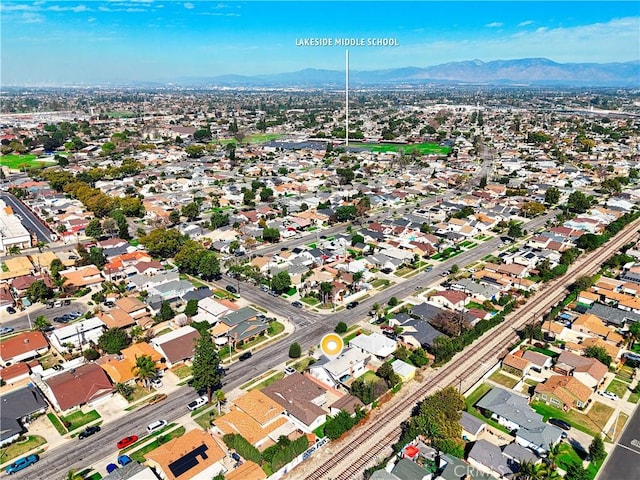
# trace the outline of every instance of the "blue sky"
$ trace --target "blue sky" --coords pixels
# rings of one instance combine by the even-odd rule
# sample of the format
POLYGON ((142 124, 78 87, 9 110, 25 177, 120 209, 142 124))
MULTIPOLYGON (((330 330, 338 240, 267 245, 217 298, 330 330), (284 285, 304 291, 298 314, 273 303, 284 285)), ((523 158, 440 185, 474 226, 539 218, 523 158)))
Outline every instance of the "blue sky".
POLYGON ((353 47, 349 49, 351 70, 381 69, 408 66, 427 66, 454 61, 545 57, 558 62, 612 62, 640 60, 640 2, 475 1, 471 2, 381 1, 324 2, 212 1, 122 0, 100 1, 3 1, 0 5, 1 25, 1 84, 6 85, 74 84, 131 81, 171 81, 179 78, 233 74, 250 75, 296 71, 305 68, 344 69, 344 48, 339 46, 315 47, 296 46, 296 40, 307 38, 393 38, 400 45, 392 47, 353 47))

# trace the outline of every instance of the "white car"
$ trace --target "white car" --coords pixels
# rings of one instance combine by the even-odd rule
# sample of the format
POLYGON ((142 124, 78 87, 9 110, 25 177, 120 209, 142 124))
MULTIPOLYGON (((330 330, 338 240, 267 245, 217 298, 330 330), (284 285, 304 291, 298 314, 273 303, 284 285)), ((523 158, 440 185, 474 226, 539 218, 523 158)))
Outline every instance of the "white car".
POLYGON ((162 428, 167 425, 167 421, 165 420, 159 420, 154 422, 147 426, 147 431, 150 433, 162 428))
POLYGON ((608 391, 598 391, 598 394, 610 400, 615 401, 619 400, 619 398, 615 393, 608 391))
POLYGON ((155 378, 150 382, 151 386, 155 389, 158 389, 162 387, 163 386, 163 382, 159 378, 155 378))
POLYGON ((206 405, 208 399, 206 396, 202 396, 197 398, 193 401, 191 402, 187 405, 187 408, 191 411, 195 410, 200 407, 206 405))
POLYGON ((284 373, 287 375, 290 375, 295 373, 298 371, 294 368, 289 366, 284 369, 284 373))

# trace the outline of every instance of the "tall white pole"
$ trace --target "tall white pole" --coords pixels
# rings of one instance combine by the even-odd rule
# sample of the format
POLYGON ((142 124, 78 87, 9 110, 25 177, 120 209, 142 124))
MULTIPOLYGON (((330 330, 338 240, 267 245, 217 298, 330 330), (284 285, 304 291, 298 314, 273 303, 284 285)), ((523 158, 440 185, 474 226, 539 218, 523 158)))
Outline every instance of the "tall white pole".
POLYGON ((346 94, 345 98, 346 104, 346 118, 345 131, 346 147, 349 143, 349 53, 346 49, 346 91, 345 89, 346 94))

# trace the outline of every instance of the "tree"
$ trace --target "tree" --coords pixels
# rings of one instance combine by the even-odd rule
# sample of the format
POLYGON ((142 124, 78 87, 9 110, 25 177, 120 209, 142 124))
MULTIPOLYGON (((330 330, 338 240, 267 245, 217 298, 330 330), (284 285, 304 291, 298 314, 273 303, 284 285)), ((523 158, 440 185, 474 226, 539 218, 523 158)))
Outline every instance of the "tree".
POLYGON ((540 215, 545 212, 545 208, 543 204, 534 201, 530 201, 523 204, 521 208, 521 213, 526 217, 535 217, 540 215))
POLYGON ((131 343, 131 339, 127 333, 127 332, 118 328, 110 328, 101 335, 98 340, 98 346, 105 352, 109 354, 117 354, 131 343))
POLYGON ((263 230, 262 237, 264 241, 272 243, 278 242, 280 238, 280 233, 278 229, 269 227, 264 227, 263 230))
POLYGON ((564 477, 565 480, 590 480, 591 476, 588 470, 583 468, 582 466, 575 463, 570 463, 567 468, 566 473, 564 477))
POLYGON ((169 214, 169 220, 173 226, 180 222, 180 211, 176 209, 173 209, 169 214))
POLYGON ((37 280, 28 287, 26 292, 26 296, 32 303, 37 301, 44 302, 49 299, 53 297, 54 293, 52 289, 46 285, 45 280, 37 280))
POLYGON ((334 330, 334 332, 339 334, 344 333, 348 330, 348 327, 346 323, 344 322, 339 322, 336 326, 334 330))
POLYGON ((134 390, 130 385, 122 383, 116 383, 114 387, 116 391, 122 395, 125 399, 130 400, 134 390))
POLYGON ((337 207, 335 211, 335 215, 336 221, 340 222, 344 222, 355 219, 357 215, 357 211, 356 206, 350 205, 343 206, 337 207))
POLYGON ((455 387, 450 386, 425 398, 419 405, 416 414, 411 417, 409 421, 409 430, 417 435, 423 435, 430 439, 459 439, 461 435, 461 427, 459 423, 462 411, 465 407, 465 399, 455 387))
POLYGON ((286 271, 282 271, 273 276, 271 281, 272 289, 277 292, 283 292, 287 290, 291 287, 291 279, 290 274, 286 271))
POLYGON ((198 311, 198 300, 196 299, 191 299, 189 300, 188 300, 187 304, 184 310, 184 314, 188 317, 192 317, 196 315, 198 311))
POLYGON ((211 251, 207 251, 200 260, 198 264, 198 273, 200 277, 206 280, 210 280, 214 278, 220 274, 220 266, 218 258, 216 254, 211 251))
POLYGON ((597 434, 594 438, 589 447, 589 453, 591 460, 597 463, 601 462, 606 456, 606 452, 604 446, 604 442, 601 436, 597 434))
POLYGON ((631 339, 629 347, 632 348, 634 344, 640 337, 640 322, 633 322, 629 327, 629 332, 631 339))
POLYGON ((584 352, 586 357, 590 358, 594 358, 602 363, 607 367, 611 364, 612 359, 605 348, 600 346, 594 345, 590 345, 592 346, 587 347, 584 352))
POLYGON ((300 358, 301 354, 301 349, 300 345, 296 342, 295 342, 290 345, 289 352, 289 357, 292 358, 300 358))
POLYGON ((106 258, 103 252, 103 249, 96 247, 91 247, 89 254, 89 262, 94 265, 101 270, 106 263, 106 258))
POLYGON ((513 238, 519 238, 525 235, 522 229, 522 224, 513 220, 510 220, 509 223, 508 231, 508 235, 513 238))
POLYGON ((34 329, 40 330, 44 330, 48 327, 52 325, 44 315, 41 315, 37 317, 36 318, 34 322, 34 329))
POLYGON ((323 304, 325 304, 329 297, 329 296, 333 290, 333 284, 330 282, 321 282, 319 287, 321 295, 322 295, 322 300, 323 304))
POLYGON ((219 389, 215 391, 215 402, 218 408, 218 415, 221 415, 221 405, 225 403, 226 401, 226 397, 224 391, 221 389, 219 389))
POLYGON ((555 205, 559 202, 561 193, 559 189, 555 187, 549 187, 545 192, 545 200, 544 200, 547 205, 555 205))
POLYGON ((460 269, 458 265, 457 264, 453 264, 450 269, 450 271, 453 275, 454 274, 458 273, 460 269))
POLYGON ((175 317, 175 312, 171 307, 169 302, 167 301, 163 301, 160 309, 159 316, 161 321, 166 321, 171 319, 175 317))
POLYGON ((150 386, 150 381, 156 378, 157 374, 157 367, 155 361, 148 355, 143 355, 136 358, 136 364, 132 368, 132 372, 136 377, 137 379, 141 381, 144 387, 148 389, 150 386))
POLYGON ((88 348, 83 351, 83 354, 84 358, 88 361, 93 361, 97 360, 100 356, 100 354, 96 349, 92 348, 88 348))
POLYGON ((271 188, 265 187, 260 191, 260 198, 262 202, 264 202, 271 201, 274 197, 274 192, 271 188))
POLYGON ((95 218, 90 221, 85 229, 85 234, 89 237, 96 239, 100 239, 103 235, 103 230, 99 219, 95 218))
POLYGON ((593 279, 589 276, 579 276, 574 282, 571 286, 571 290, 579 292, 581 291, 588 290, 593 284, 593 279))
POLYGON ((80 474, 77 470, 73 469, 69 469, 66 476, 64 480, 84 480, 84 476, 80 474))
POLYGON ((574 190, 569 196, 567 204, 569 210, 574 213, 583 213, 587 211, 591 205, 590 199, 582 192, 578 190, 574 190))
POLYGON ((359 234, 354 234, 351 239, 351 245, 353 246, 360 243, 364 243, 365 239, 364 236, 363 236, 359 234))
POLYGON ((199 216, 199 206, 196 202, 192 202, 182 207, 181 211, 181 215, 185 217, 190 221, 192 221, 199 216))
POLYGON ((376 372, 378 376, 382 378, 386 381, 389 388, 392 388, 400 382, 400 376, 394 372, 393 369, 389 363, 385 362, 380 366, 376 372))
POLYGON ((220 368, 218 355, 209 332, 201 332, 200 338, 196 344, 192 367, 192 386, 197 392, 206 391, 208 402, 212 401, 213 392, 221 387, 223 372, 220 368))
POLYGON ((486 175, 482 177, 481 178, 479 184, 479 188, 482 189, 484 189, 487 185, 487 177, 486 175))
POLYGON ((66 268, 65 267, 60 259, 56 258, 51 261, 49 268, 50 273, 54 280, 59 280, 60 276, 60 271, 64 270, 66 268))
POLYGON ((398 305, 399 303, 398 299, 394 296, 389 299, 388 304, 390 307, 394 307, 398 305))
POLYGON ((185 238, 176 229, 169 229, 161 228, 152 231, 148 234, 140 238, 140 242, 144 245, 149 253, 154 256, 162 258, 167 258, 172 257, 185 242, 185 238))

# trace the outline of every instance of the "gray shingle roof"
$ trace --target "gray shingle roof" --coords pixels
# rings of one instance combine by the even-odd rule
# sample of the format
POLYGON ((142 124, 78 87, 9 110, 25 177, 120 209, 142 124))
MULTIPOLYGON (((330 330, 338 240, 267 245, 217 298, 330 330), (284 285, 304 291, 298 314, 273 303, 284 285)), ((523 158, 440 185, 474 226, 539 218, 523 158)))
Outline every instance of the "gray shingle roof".
POLYGON ((500 473, 505 476, 515 473, 519 469, 519 465, 511 459, 503 455, 502 452, 498 446, 483 439, 481 439, 475 442, 469 453, 468 458, 474 460, 480 464, 490 468, 492 471, 500 473))
POLYGON ((0 441, 10 438, 25 431, 25 430, 18 420, 42 409, 46 409, 48 405, 41 393, 35 387, 26 387, 3 394, 0 403, 0 422, 2 425, 0 432, 0 441))

